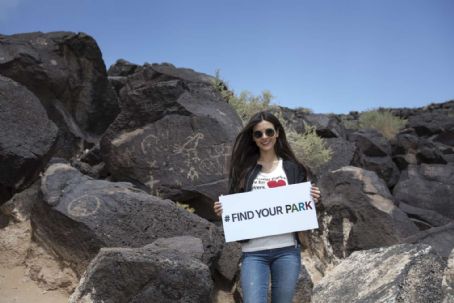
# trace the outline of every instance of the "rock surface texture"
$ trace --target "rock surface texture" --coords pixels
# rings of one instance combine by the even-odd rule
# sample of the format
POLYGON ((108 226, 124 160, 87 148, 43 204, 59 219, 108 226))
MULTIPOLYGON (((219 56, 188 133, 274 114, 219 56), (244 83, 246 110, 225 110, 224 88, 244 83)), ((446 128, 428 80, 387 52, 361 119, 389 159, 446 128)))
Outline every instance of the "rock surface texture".
POLYGON ((380 248, 356 252, 343 261, 323 278, 314 288, 312 303, 349 302, 354 303, 358 302, 365 303, 393 302, 414 303, 441 302, 442 296, 442 273, 445 265, 441 258, 427 245, 416 245, 402 244, 384 248, 380 248))
POLYGON ((161 197, 191 204, 199 215, 208 218, 215 218, 212 209, 212 202, 217 200, 220 194, 226 193, 228 167, 227 161, 235 137, 241 126, 241 121, 231 106, 227 104, 212 84, 213 78, 187 69, 176 68, 169 64, 155 64, 142 66, 127 78, 127 84, 120 90, 121 113, 109 128, 101 141, 102 154, 108 169, 116 180, 130 181, 152 193, 161 197))
POLYGON ((14 193, 24 189, 33 183, 49 159, 56 141, 58 129, 53 122, 49 119, 47 114, 37 97, 24 86, 10 79, 0 75, 0 205, 4 202, 11 198, 14 193))
POLYGON ((332 254, 338 258, 344 258, 354 251, 368 249, 376 247, 387 246, 399 243, 406 237, 418 232, 417 228, 407 215, 394 205, 393 198, 384 182, 373 172, 349 166, 334 171, 324 176, 319 182, 323 197, 322 203, 323 210, 320 214, 319 222, 320 227, 315 236, 320 242, 323 238, 326 253, 332 254))
POLYGON ((205 263, 210 265, 221 249, 222 239, 218 228, 213 224, 175 205, 172 201, 160 199, 135 188, 130 183, 116 183, 100 180, 95 180, 82 174, 77 170, 66 164, 57 163, 50 166, 44 174, 41 187, 43 200, 36 204, 32 210, 31 218, 34 238, 57 253, 62 259, 72 264, 73 268, 80 274, 84 271, 89 262, 98 252, 101 247, 141 247, 161 237, 170 237, 184 235, 190 235, 201 239, 204 246, 204 254, 202 259, 205 263))
MULTIPOLYGON (((190 254, 184 252, 193 249, 193 245, 202 247, 200 240, 194 238, 184 240, 187 247, 181 244, 173 248, 171 244, 166 248, 151 245, 140 248, 103 248, 90 264, 79 285, 69 301, 70 303, 87 302, 107 302, 116 303, 129 302, 133 303, 154 302, 171 303, 175 302, 196 303, 209 303, 213 286, 208 266, 190 254)), ((182 239, 176 238, 176 242, 182 239)))
POLYGON ((0 34, 0 74, 10 78, 23 85, 37 96, 45 108, 50 118, 59 128, 58 154, 69 158, 78 150, 82 141, 95 142, 114 119, 119 111, 117 99, 113 89, 107 79, 106 69, 99 49, 94 39, 84 33, 58 32, 46 33, 37 32, 7 36, 0 34))
POLYGON ((445 270, 442 283, 443 295, 443 303, 450 303, 454 302, 454 250, 453 250, 450 255, 448 260, 448 264, 445 270))
POLYGON ((454 220, 454 205, 453 201, 454 193, 454 164, 447 165, 437 164, 422 164, 420 165, 409 165, 407 169, 401 173, 400 179, 393 191, 393 194, 397 202, 401 201, 409 205, 428 210, 434 211, 444 216, 454 220))

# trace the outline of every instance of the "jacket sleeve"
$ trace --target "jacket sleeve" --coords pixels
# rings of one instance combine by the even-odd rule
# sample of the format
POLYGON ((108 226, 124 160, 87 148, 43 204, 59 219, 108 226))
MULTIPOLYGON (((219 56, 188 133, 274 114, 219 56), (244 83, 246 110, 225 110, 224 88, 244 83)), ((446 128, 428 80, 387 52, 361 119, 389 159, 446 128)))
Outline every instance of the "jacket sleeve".
POLYGON ((308 177, 308 173, 305 167, 301 165, 297 165, 297 174, 296 172, 297 179, 296 177, 297 181, 296 183, 299 183, 309 181, 308 177))

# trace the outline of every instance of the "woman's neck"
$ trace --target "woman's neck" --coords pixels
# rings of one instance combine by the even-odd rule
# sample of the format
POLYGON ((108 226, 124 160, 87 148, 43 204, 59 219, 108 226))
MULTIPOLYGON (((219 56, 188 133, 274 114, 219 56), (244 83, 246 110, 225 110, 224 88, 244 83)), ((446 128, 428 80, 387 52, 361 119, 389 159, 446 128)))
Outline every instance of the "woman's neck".
POLYGON ((278 160, 278 158, 274 150, 269 150, 271 151, 264 152, 260 152, 260 155, 258 161, 260 163, 272 163, 278 160))

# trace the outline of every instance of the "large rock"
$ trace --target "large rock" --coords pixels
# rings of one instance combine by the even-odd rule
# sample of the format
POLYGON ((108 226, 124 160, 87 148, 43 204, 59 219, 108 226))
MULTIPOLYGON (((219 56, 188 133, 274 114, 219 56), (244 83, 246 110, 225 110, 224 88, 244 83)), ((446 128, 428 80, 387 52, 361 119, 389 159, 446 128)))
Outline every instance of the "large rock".
POLYGON ((391 153, 391 146, 384 136, 375 129, 362 129, 353 133, 348 136, 348 140, 355 143, 358 147, 362 154, 372 157, 380 157, 389 156, 391 153))
POLYGON ((423 163, 438 164, 446 164, 447 162, 443 153, 436 144, 425 138, 419 137, 417 135, 413 129, 406 129, 395 136, 391 141, 393 158, 401 170, 403 170, 407 168, 409 164, 419 164, 423 163))
POLYGON ((454 251, 453 249, 448 259, 448 263, 444 273, 442 284, 443 294, 443 303, 450 303, 454 302, 454 251))
MULTIPOLYGON (((14 193, 22 190, 29 186, 36 178, 49 159, 53 151, 57 136, 57 128, 54 123, 50 121, 45 110, 36 96, 22 85, 6 77, 0 76, 0 204, 8 200, 14 193)), ((0 55, 2 50, 0 41, 0 55)))
POLYGON ((304 133, 306 129, 307 123, 305 118, 310 112, 310 110, 302 109, 292 109, 285 107, 278 107, 277 110, 270 109, 274 114, 281 117, 283 121, 280 122, 285 121, 286 127, 293 129, 299 133, 304 133))
MULTIPOLYGON (((407 126, 413 128, 419 136, 426 136, 437 135, 443 133, 450 133, 449 138, 454 134, 454 120, 452 116, 446 111, 435 111, 431 112, 424 112, 410 117, 408 121, 407 126)), ((439 142, 445 142, 441 137, 439 142)), ((449 139, 446 143, 450 142, 449 139)))
POLYGON ((228 281, 228 282, 233 283, 238 275, 240 269, 239 265, 242 253, 241 248, 241 244, 237 242, 228 242, 230 243, 225 243, 222 250, 219 258, 216 263, 216 268, 220 275, 228 281))
POLYGON ((109 67, 108 72, 108 77, 109 81, 114 89, 119 96, 121 90, 127 83, 127 77, 135 72, 139 67, 138 65, 134 64, 122 59, 118 59, 113 65, 109 67))
POLYGON ((448 114, 453 112, 454 110, 454 100, 449 100, 449 101, 438 103, 433 103, 417 108, 394 108, 390 109, 390 110, 394 116, 395 115, 405 119, 407 119, 412 116, 418 115, 427 112, 444 112, 448 114))
POLYGON ((0 35, 0 74, 11 78, 25 86, 38 97, 46 109, 50 119, 56 123, 60 130, 59 141, 59 155, 70 157, 80 148, 79 144, 83 140, 94 143, 114 119, 119 111, 117 98, 107 79, 107 75, 101 52, 94 39, 84 33, 58 32, 46 33, 36 32, 8 36, 0 35))
POLYGON ((417 225, 420 230, 424 230, 433 227, 439 227, 448 224, 454 220, 448 218, 437 212, 412 206, 400 201, 399 204, 399 208, 407 214, 411 219, 417 225))
POLYGON ((454 222, 449 223, 443 226, 431 228, 420 232, 405 239, 404 242, 413 244, 420 243, 426 244, 430 246, 441 256, 447 259, 454 247, 454 222))
POLYGON ((307 114, 305 117, 305 121, 310 125, 314 126, 316 130, 317 135, 324 138, 345 138, 345 129, 341 121, 337 116, 329 114, 307 114))
POLYGON ((452 203, 454 194, 454 165, 428 164, 423 164, 418 166, 414 165, 409 165, 407 170, 402 172, 399 181, 393 190, 393 194, 397 202, 401 201, 407 204, 424 209, 435 211, 444 216, 449 218, 454 219, 454 203, 452 203))
POLYGON ((43 199, 33 207, 31 217, 34 238, 54 251, 67 262, 80 274, 84 271, 88 263, 98 252, 101 247, 140 247, 148 244, 161 237, 170 237, 184 235, 190 235, 201 239, 204 247, 203 261, 210 265, 220 251, 223 240, 218 228, 213 224, 175 205, 172 201, 164 200, 148 194, 134 187, 129 183, 115 183, 102 180, 94 180, 66 164, 57 163, 50 166, 44 174, 41 187, 43 199))
POLYGON ((31 186, 19 193, 17 193, 9 200, 3 204, 0 208, 0 213, 2 213, 12 220, 14 222, 24 222, 29 220, 31 211, 33 205, 39 201, 39 193, 41 181, 40 178, 31 185, 31 186))
POLYGON ((418 232, 417 228, 406 215, 399 208, 394 205, 393 198, 384 182, 373 172, 350 166, 341 168, 326 175, 319 182, 322 194, 322 204, 320 208, 320 228, 315 232, 326 241, 323 245, 329 246, 321 249, 327 251, 320 254, 330 253, 339 258, 345 258, 354 251, 392 245, 413 234, 418 232))
POLYGON ((332 155, 330 161, 324 164, 320 167, 314 170, 314 173, 318 176, 320 176, 342 167, 351 165, 354 158, 355 152, 357 148, 354 143, 348 141, 342 138, 326 138, 325 140, 327 148, 332 149, 332 155))
MULTIPOLYGON (((181 251, 182 245, 175 247, 169 246, 166 250, 152 245, 141 248, 103 248, 90 264, 78 287, 69 300, 70 303, 85 302, 107 302, 116 303, 129 302, 133 303, 152 302, 172 303, 177 302, 194 303, 211 302, 211 293, 213 289, 213 284, 208 266, 199 260, 181 251)), ((192 250, 190 245, 182 250, 192 250)), ((187 245, 191 243, 186 240, 187 245)))
POLYGON ((393 161, 393 160, 390 156, 380 157, 371 157, 359 154, 355 155, 353 162, 352 160, 353 165, 361 167, 368 170, 373 171, 381 178, 385 181, 388 187, 391 188, 398 182, 399 178, 399 170, 397 166, 393 161))
POLYGON ((353 165, 367 169, 376 172, 378 176, 385 180, 388 187, 393 187, 399 179, 399 169, 393 161, 391 157, 391 146, 384 136, 376 130, 372 129, 363 129, 353 133, 348 136, 348 140, 355 143, 358 148, 356 153, 352 162, 353 165))
POLYGON ((134 73, 139 67, 137 64, 134 64, 127 61, 123 59, 118 59, 114 64, 110 66, 107 72, 108 76, 111 77, 126 77, 134 73))
POLYGON ((445 264, 435 252, 427 245, 418 245, 402 244, 384 248, 379 248, 355 252, 332 270, 315 286, 312 298, 313 303, 321 302, 325 303, 336 302, 365 303, 388 302, 416 303, 441 302, 442 294, 441 288, 443 271, 445 264))
POLYGON ((121 91, 122 111, 107 131, 101 142, 101 150, 108 168, 114 179, 130 181, 152 193, 161 197, 191 204, 199 215, 213 219, 212 202, 217 200, 220 194, 226 193, 228 167, 227 163, 234 139, 241 126, 241 121, 230 105, 225 102, 212 83, 212 77, 186 69, 177 68, 168 64, 153 64, 142 67, 128 77, 128 83, 121 91))

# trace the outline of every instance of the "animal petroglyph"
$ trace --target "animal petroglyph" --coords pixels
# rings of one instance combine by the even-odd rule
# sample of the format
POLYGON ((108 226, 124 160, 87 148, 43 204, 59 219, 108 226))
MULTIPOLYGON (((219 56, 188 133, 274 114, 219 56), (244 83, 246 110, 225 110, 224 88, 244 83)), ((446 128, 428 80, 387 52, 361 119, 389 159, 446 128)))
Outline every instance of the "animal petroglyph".
MULTIPOLYGON (((153 169, 162 169, 162 167, 166 167, 167 172, 171 173, 178 167, 178 171, 189 180, 193 182, 200 178, 200 174, 223 175, 226 169, 226 160, 229 155, 230 149, 229 145, 224 143, 213 145, 207 145, 206 136, 203 132, 197 132, 185 137, 184 140, 177 139, 182 136, 174 132, 178 129, 168 129, 158 133, 150 134, 144 137, 140 144, 141 151, 144 158, 153 159, 153 161, 146 161, 150 168, 150 176, 153 169), (159 158, 157 162, 154 159, 159 158), (166 163, 171 164, 169 167, 166 163)), ((152 177, 148 180, 147 185, 157 184, 152 177)))
POLYGON ((91 195, 84 195, 70 202, 67 207, 67 210, 70 215, 74 217, 87 217, 92 215, 97 212, 101 205, 101 201, 98 197, 91 195))
POLYGON ((176 146, 174 149, 174 152, 178 154, 179 153, 181 153, 189 151, 197 151, 197 148, 200 140, 204 139, 204 134, 202 133, 197 133, 192 136, 188 136, 187 139, 187 141, 180 146, 176 146))
POLYGON ((188 179, 191 178, 192 182, 196 178, 198 178, 198 173, 195 173, 195 169, 193 165, 200 161, 200 158, 198 154, 198 149, 199 143, 204 137, 204 133, 197 133, 192 136, 188 136, 186 142, 180 145, 175 145, 173 150, 175 154, 181 154, 185 157, 185 161, 186 166, 189 170, 188 175, 188 179))

